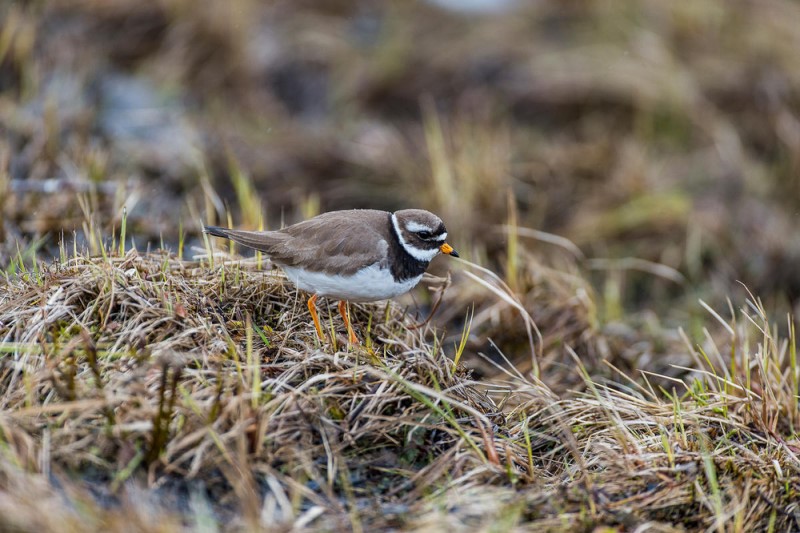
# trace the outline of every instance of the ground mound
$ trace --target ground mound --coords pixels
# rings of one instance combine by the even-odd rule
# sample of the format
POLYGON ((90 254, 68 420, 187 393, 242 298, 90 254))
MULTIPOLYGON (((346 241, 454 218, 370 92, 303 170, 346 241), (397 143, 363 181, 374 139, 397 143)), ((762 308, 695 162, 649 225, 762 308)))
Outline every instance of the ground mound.
POLYGON ((676 382, 673 391, 653 390, 643 379, 612 387, 593 382, 585 373, 586 392, 561 398, 540 382, 507 366, 502 377, 483 382, 445 356, 437 331, 417 327, 398 305, 358 305, 351 309, 365 344, 350 348, 334 313, 326 313, 330 342, 319 343, 302 299, 278 272, 261 270, 256 260, 219 263, 219 257, 185 262, 165 252, 143 254, 132 251, 117 257, 79 257, 5 279, 0 286, 0 444, 0 529, 21 531, 285 529, 424 530, 449 524, 454 528, 482 530, 493 525, 541 531, 608 526, 628 530, 669 530, 674 527, 720 529, 733 522, 743 528, 785 530, 798 526, 793 502, 800 483, 795 432, 798 423, 795 339, 779 340, 756 304, 730 323, 731 345, 693 353, 698 364, 691 382, 676 382))

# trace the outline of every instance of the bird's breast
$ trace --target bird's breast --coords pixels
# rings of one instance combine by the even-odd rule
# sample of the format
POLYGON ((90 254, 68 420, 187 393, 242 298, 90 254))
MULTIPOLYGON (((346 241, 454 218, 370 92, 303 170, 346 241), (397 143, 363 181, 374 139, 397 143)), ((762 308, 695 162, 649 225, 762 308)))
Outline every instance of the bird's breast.
POLYGON ((407 292, 417 285, 422 278, 422 274, 405 280, 397 281, 388 268, 381 268, 379 264, 373 264, 358 271, 354 274, 349 276, 311 271, 299 267, 281 266, 289 279, 301 290, 326 297, 356 302, 365 302, 389 299, 407 292))

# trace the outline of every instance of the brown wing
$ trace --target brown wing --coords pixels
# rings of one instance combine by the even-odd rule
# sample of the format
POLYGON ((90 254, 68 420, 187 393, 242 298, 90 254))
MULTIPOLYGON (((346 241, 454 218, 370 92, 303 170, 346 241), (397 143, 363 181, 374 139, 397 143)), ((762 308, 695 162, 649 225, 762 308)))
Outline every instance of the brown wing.
POLYGON ((349 275, 367 265, 386 262, 389 234, 389 213, 375 210, 353 210, 328 212, 278 231, 268 232, 255 232, 206 228, 207 233, 229 238, 243 245, 266 252, 277 265, 298 266, 314 271, 349 275))

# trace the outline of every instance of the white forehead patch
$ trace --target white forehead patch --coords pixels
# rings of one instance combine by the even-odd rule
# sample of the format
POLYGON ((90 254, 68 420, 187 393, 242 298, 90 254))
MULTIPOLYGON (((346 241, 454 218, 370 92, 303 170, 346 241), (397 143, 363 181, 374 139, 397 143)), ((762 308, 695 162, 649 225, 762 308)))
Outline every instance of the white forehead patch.
POLYGON ((448 235, 447 232, 444 232, 443 234, 439 236, 434 239, 435 240, 438 242, 442 242, 446 241, 448 235))
POLYGON ((406 225, 406 229, 411 232, 423 232, 421 231, 433 232, 432 228, 426 225, 413 221, 409 221, 406 225))

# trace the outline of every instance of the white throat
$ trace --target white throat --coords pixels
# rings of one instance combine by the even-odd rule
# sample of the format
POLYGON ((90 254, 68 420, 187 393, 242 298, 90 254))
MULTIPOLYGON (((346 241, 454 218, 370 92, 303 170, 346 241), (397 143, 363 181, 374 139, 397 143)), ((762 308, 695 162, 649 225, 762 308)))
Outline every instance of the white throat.
POLYGON ((396 236, 401 245, 407 253, 417 260, 424 262, 429 262, 438 255, 440 251, 436 248, 429 250, 423 250, 415 247, 404 239, 399 223, 395 214, 393 213, 391 217, 393 228, 396 236))

